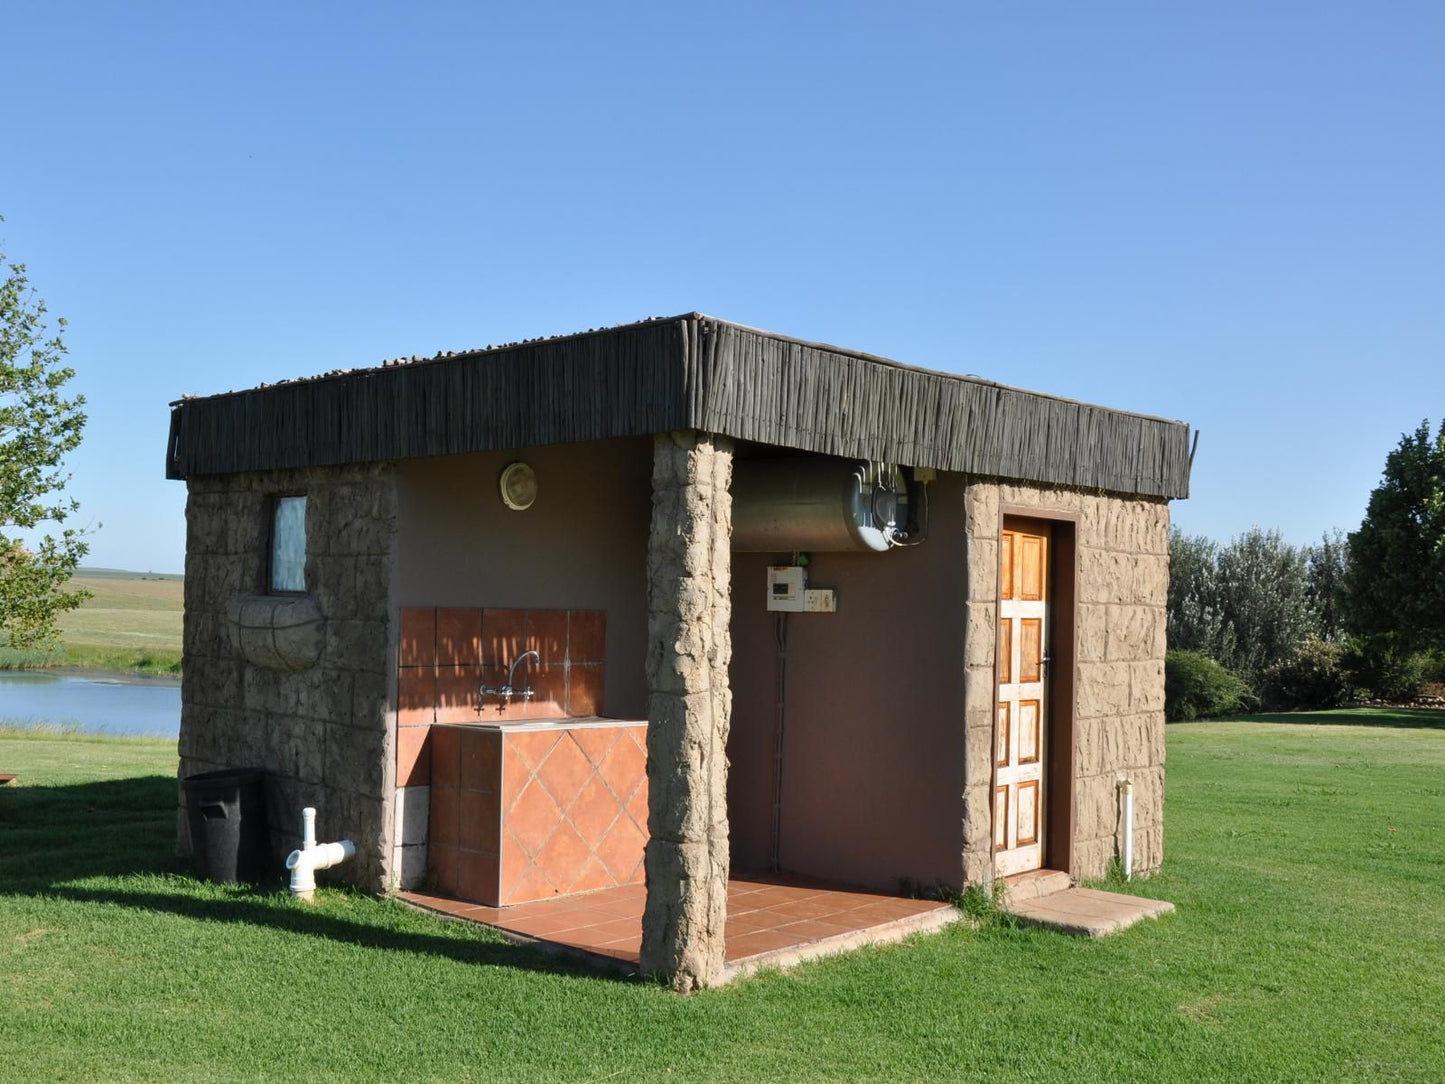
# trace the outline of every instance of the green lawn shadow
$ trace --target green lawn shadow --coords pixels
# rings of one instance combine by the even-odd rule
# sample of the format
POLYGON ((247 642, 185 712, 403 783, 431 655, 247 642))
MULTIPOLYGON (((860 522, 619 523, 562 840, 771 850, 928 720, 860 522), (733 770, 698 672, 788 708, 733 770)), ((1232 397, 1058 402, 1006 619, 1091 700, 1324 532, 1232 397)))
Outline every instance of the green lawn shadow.
POLYGON ((1327 711, 1258 713, 1212 720, 1197 720, 1201 722, 1232 721, 1242 723, 1271 723, 1291 725, 1378 727, 1417 729, 1445 729, 1445 712, 1426 709, 1362 708, 1345 708, 1327 711))
POLYGON ((210 922, 247 924, 374 949, 428 954, 463 962, 582 977, 626 980, 623 972, 599 968, 585 960, 537 946, 496 939, 461 938, 358 922, 289 900, 280 875, 260 885, 226 888, 222 896, 198 892, 187 863, 174 855, 176 778, 155 775, 57 786, 6 787, 0 790, 0 896, 59 899, 85 903, 101 903, 210 922), (123 883, 110 885, 75 883, 112 877, 123 883), (122 882, 130 877, 147 877, 133 888, 122 882), (175 891, 167 891, 166 880, 174 880, 175 891))

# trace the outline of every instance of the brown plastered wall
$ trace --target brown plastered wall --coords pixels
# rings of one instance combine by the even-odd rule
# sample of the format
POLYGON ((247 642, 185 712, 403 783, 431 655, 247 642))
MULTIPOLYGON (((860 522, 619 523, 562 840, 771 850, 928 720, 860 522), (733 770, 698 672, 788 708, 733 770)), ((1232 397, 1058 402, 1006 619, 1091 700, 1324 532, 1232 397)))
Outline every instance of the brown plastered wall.
MULTIPOLYGON (((784 775, 780 858, 783 869, 891 891, 903 877, 927 885, 960 886, 960 796, 963 792, 965 575, 963 478, 942 473, 929 489, 930 529, 922 546, 885 553, 813 553, 809 586, 837 589, 835 614, 792 614, 788 620, 784 775)), ((765 610, 766 567, 792 555, 733 554, 732 625, 733 641, 729 803, 734 868, 765 868, 769 858, 777 704, 776 614, 765 610)))
POLYGON ((400 606, 474 607, 543 610, 604 610, 607 628, 605 694, 601 714, 626 718, 645 718, 648 698, 643 662, 647 643, 646 560, 651 491, 652 447, 648 437, 406 461, 397 466, 398 509, 396 597, 400 606), (539 485, 536 504, 522 513, 508 509, 501 501, 497 482, 503 467, 518 459, 534 467, 539 485))
POLYGON ((1077 558, 1074 694, 1074 828, 1069 872, 1076 878, 1101 878, 1123 843, 1116 783, 1129 777, 1135 786, 1135 868, 1141 872, 1157 868, 1162 860, 1164 751, 1164 665, 1168 564, 1168 505, 1163 499, 1140 499, 1057 488, 1021 486, 977 478, 967 487, 968 526, 967 777, 964 795, 965 825, 964 878, 970 884, 992 880, 991 752, 996 700, 995 650, 998 616, 998 542, 1003 514, 1031 515, 1046 519, 1052 514, 1073 520, 1077 558))
MULTIPOLYGON (((277 869, 284 854, 299 844, 301 807, 315 806, 322 840, 352 839, 358 855, 332 875, 376 890, 388 883, 392 799, 394 659, 391 558, 396 522, 394 474, 389 464, 190 478, 188 484, 180 775, 222 768, 261 767, 267 771, 268 821, 277 869), (317 663, 298 672, 282 672, 244 660, 230 615, 239 598, 263 591, 271 495, 306 493, 307 587, 324 621, 324 642, 317 663)), ((182 854, 190 850, 183 809, 178 842, 182 854)))

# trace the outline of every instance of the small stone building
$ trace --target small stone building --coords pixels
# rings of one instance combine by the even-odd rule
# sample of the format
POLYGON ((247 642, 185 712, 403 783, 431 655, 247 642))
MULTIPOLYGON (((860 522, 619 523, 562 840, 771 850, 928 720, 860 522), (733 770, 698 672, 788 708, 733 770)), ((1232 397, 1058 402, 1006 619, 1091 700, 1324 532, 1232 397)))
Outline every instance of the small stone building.
POLYGON ((630 882, 646 883, 642 963, 689 989, 718 975, 729 869, 779 869, 858 886, 956 889, 1043 867, 1095 879, 1123 849, 1119 783, 1133 782, 1135 868, 1155 869, 1162 857, 1168 500, 1188 496, 1189 427, 811 343, 695 315, 344 372, 174 403, 166 471, 189 486, 181 774, 242 765, 264 767, 276 854, 296 844, 302 805, 317 807, 323 838, 352 838, 359 854, 336 872, 378 892, 420 884, 497 905, 630 882))

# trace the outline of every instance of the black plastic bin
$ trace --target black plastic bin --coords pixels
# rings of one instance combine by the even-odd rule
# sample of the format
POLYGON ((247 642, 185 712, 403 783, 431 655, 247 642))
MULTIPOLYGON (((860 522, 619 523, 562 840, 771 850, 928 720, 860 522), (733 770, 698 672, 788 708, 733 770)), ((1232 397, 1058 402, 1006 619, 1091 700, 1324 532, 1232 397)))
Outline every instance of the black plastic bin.
POLYGON ((263 772, 257 769, 225 769, 185 777, 181 781, 189 827, 196 873, 203 880, 221 883, 254 883, 266 878, 270 870, 263 772))

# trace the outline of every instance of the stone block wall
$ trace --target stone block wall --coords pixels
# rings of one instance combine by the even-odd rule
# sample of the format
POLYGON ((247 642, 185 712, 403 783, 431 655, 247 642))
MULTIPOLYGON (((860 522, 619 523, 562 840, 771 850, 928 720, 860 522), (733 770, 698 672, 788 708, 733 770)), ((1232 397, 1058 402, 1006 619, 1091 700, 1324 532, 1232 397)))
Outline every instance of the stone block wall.
MULTIPOLYGON (((359 853, 335 874, 366 888, 382 891, 393 880, 391 848, 394 774, 394 635, 390 614, 396 503, 393 469, 385 464, 198 477, 188 480, 183 700, 179 748, 181 776, 220 768, 259 767, 267 771, 268 818, 276 864, 299 842, 301 807, 316 806, 320 839, 352 838, 359 853), (320 616, 322 644, 314 665, 296 671, 248 662, 242 643, 241 600, 264 594, 271 496, 306 493, 306 586, 320 616)), ((177 842, 183 855, 190 847, 183 809, 177 842)))
POLYGON ((967 516, 966 782, 964 798, 964 882, 988 883, 993 875, 991 820, 991 755, 996 695, 995 674, 999 540, 1003 511, 1047 517, 1051 511, 1076 516, 1077 574, 1074 807, 1072 875, 1079 879, 1104 877, 1111 859, 1123 851, 1117 783, 1127 777, 1135 783, 1135 870, 1150 871, 1161 864, 1164 767, 1164 679, 1169 515, 1167 502, 1053 487, 1036 487, 971 478, 966 492, 967 516))

